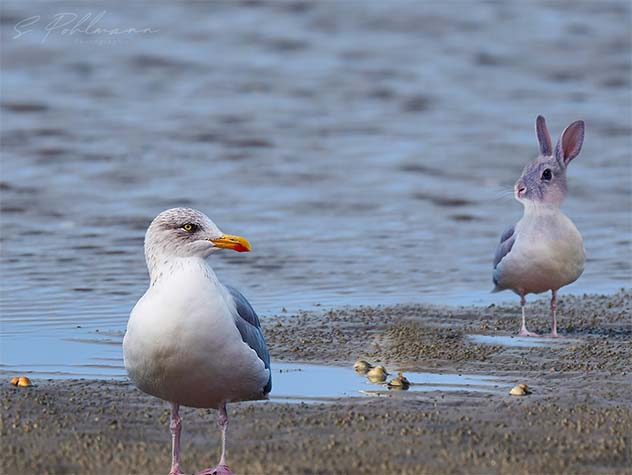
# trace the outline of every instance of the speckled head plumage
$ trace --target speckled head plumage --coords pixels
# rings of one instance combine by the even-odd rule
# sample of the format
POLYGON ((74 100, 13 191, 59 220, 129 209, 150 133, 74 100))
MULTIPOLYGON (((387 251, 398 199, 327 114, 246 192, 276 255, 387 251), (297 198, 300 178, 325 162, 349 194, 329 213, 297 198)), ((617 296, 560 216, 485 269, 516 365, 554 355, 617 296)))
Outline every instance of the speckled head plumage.
POLYGON ((544 117, 538 116, 536 120, 536 135, 538 140, 540 154, 533 162, 526 166, 520 178, 516 183, 514 189, 516 200, 525 203, 560 204, 564 201, 567 191, 566 170, 569 163, 580 154, 584 136, 584 122, 580 120, 572 123, 563 131, 554 150, 544 117))
POLYGON ((189 208, 173 208, 162 212, 152 221, 145 235, 145 253, 147 264, 151 274, 153 268, 161 262, 173 258, 181 258, 194 257, 205 258, 215 251, 221 248, 227 248, 241 252, 250 250, 250 243, 244 238, 223 233, 211 219, 202 212, 189 208))
POLYGON ((145 250, 147 258, 152 254, 159 254, 164 256, 185 257, 195 256, 206 257, 215 249, 211 239, 220 238, 223 234, 215 224, 204 213, 190 208, 173 208, 162 212, 151 223, 146 233, 145 240, 145 250))

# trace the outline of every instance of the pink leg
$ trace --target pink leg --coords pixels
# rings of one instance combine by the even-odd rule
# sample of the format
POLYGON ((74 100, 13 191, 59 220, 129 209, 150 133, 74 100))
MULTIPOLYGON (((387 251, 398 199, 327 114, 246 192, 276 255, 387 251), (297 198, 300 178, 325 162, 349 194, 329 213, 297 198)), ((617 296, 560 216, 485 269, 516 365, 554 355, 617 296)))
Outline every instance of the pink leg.
POLYGON ((223 402, 219 409, 218 423, 221 429, 222 441, 222 450, 219 463, 216 467, 207 469, 195 474, 197 475, 235 475, 226 464, 226 433, 228 425, 228 418, 226 410, 226 404, 223 402))
POLYGON ((552 289, 551 308, 552 328, 549 336, 553 338, 558 338, 559 336, 557 332, 556 323, 556 291, 552 289))
POLYGON ((524 294, 524 292, 521 292, 520 295, 521 300, 522 318, 522 324, 520 332, 519 331, 518 336, 524 336, 535 337, 539 336, 537 333, 529 332, 526 327, 525 308, 526 304, 526 300, 524 294))
POLYGON ((170 473, 170 475, 185 475, 180 470, 179 462, 180 440, 182 421, 179 414, 179 404, 171 403, 171 418, 170 427, 172 434, 172 463, 170 473))

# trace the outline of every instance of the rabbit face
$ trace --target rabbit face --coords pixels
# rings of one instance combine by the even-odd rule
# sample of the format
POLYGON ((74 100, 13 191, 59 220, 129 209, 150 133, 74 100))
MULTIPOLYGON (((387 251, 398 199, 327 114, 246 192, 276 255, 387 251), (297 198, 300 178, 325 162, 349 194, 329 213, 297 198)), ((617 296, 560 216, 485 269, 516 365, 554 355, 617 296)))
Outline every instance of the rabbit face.
POLYGON ((569 125, 563 132, 554 150, 553 150, 550 135, 546 126, 545 119, 539 115, 536 122, 536 135, 539 143, 540 155, 535 161, 525 167, 521 177, 515 184, 514 193, 517 200, 523 203, 527 202, 560 205, 563 201, 567 193, 566 172, 568 164, 580 153, 583 142, 584 132, 584 121, 576 121, 569 125))
POLYGON ((521 177, 516 183, 514 187, 514 191, 516 199, 521 202, 528 200, 538 202, 556 204, 561 204, 565 197, 567 189, 566 178, 566 170, 554 157, 544 157, 540 156, 533 162, 525 167, 521 177))

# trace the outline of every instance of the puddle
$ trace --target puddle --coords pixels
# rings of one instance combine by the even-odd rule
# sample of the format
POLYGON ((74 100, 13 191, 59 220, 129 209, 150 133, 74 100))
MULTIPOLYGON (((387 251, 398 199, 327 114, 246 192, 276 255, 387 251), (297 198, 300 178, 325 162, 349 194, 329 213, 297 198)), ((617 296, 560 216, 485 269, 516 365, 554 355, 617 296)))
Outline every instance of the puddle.
MULTIPOLYGON (((457 391, 494 392, 505 391, 507 384, 498 377, 476 375, 403 372, 412 385, 407 391, 389 390, 385 383, 371 383, 366 376, 355 372, 352 368, 310 364, 272 362, 273 376, 273 390, 270 396, 271 401, 286 402, 308 402, 325 401, 343 397, 387 396, 393 393, 410 393, 434 391, 452 392, 457 391)), ((0 364, 0 376, 7 378, 19 374, 25 374, 33 378, 44 379, 105 379, 126 380, 127 376, 121 358, 113 357, 96 357, 87 364, 30 364, 27 368, 23 365, 0 364)), ((388 380, 396 375, 397 368, 390 367, 388 380)))
POLYGON ((473 335, 472 335, 468 335, 467 337, 472 343, 494 345, 500 345, 510 347, 523 347, 527 348, 542 347, 551 347, 573 343, 577 343, 578 340, 566 338, 532 337, 508 336, 473 335))
MULTIPOLYGON (((389 390, 385 383, 371 383, 366 376, 355 372, 352 368, 307 364, 273 363, 273 389, 270 399, 288 402, 300 402, 325 400, 343 397, 385 396, 394 392, 402 393, 405 391, 389 390)), ((405 371, 405 375, 411 383, 408 393, 415 392, 442 391, 462 391, 495 392, 506 385, 497 377, 473 375, 424 373, 405 371)), ((388 379, 396 375, 396 371, 390 368, 391 374, 388 379)))
POLYGON ((72 339, 72 351, 67 351, 68 340, 61 331, 30 337, 27 344, 20 338, 9 336, 1 339, 0 346, 0 376, 13 376, 17 374, 25 374, 32 378, 45 379, 123 379, 127 377, 122 358, 122 337, 115 340, 105 332, 102 336, 98 333, 81 330, 80 334, 72 339))
POLYGON ((0 377, 8 378, 18 375, 27 375, 32 378, 43 379, 67 379, 71 380, 84 379, 107 379, 123 380, 127 378, 124 367, 121 360, 120 364, 100 364, 96 363, 92 364, 30 364, 26 370, 24 365, 16 365, 0 364, 0 377))

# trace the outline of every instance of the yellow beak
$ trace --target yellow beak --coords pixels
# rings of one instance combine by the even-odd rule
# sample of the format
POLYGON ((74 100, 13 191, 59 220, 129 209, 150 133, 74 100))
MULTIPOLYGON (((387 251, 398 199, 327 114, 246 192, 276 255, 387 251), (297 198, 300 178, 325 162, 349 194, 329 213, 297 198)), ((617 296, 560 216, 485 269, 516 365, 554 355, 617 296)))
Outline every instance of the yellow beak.
POLYGON ((209 240, 217 247, 222 248, 226 248, 234 250, 238 252, 248 252, 251 250, 251 246, 247 239, 239 236, 225 234, 220 238, 209 240))

